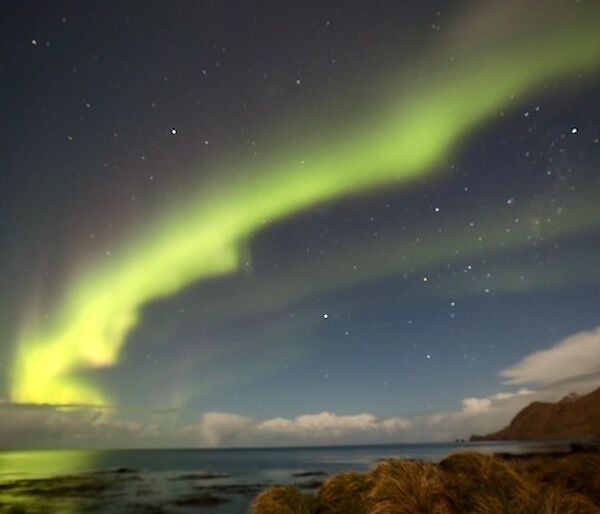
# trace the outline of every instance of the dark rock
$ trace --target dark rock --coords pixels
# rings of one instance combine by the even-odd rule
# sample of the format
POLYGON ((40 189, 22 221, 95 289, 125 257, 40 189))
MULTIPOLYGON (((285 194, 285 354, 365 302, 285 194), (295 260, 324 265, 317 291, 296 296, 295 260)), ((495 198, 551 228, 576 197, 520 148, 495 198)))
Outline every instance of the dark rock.
POLYGON ((166 514, 166 512, 162 506, 153 504, 145 503, 132 503, 127 505, 129 511, 136 514, 166 514))
POLYGON ((120 467, 116 469, 115 472, 121 474, 126 474, 137 473, 137 471, 136 470, 124 467, 120 467))
POLYGON ((231 500, 225 498, 212 495, 208 493, 203 493, 199 495, 185 497, 174 501, 173 505, 181 507, 196 506, 205 507, 209 507, 216 506, 221 504, 230 502, 231 500))
POLYGON ((198 489, 205 492, 216 492, 228 494, 235 494, 251 496, 258 493, 270 485, 271 484, 251 483, 249 484, 224 484, 205 486, 199 486, 198 489))
POLYGON ((600 442, 596 443, 590 443, 588 444, 580 442, 574 442, 570 444, 570 448, 572 453, 600 453, 600 442))
POLYGON ((175 481, 180 480, 207 480, 223 478, 228 478, 232 476, 227 473, 217 472, 200 472, 196 473, 179 475, 169 479, 175 481))
POLYGON ((140 471, 130 468, 122 467, 117 467, 119 468, 107 469, 98 470, 85 473, 83 474, 88 475, 104 475, 125 474, 136 474, 140 471))
POLYGON ((298 477, 304 477, 323 476, 327 476, 327 473, 323 471, 308 471, 304 472, 301 472, 295 473, 291 476, 298 477))

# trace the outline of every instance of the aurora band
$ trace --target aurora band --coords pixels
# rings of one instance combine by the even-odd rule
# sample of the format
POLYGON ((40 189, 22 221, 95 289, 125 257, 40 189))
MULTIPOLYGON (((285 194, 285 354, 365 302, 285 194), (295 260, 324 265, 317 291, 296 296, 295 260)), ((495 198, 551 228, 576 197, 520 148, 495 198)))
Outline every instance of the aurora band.
MULTIPOLYGON (((106 404, 111 401, 101 390, 81 377, 81 371, 114 365, 130 331, 137 325, 143 305, 155 299, 175 294, 183 288, 204 278, 237 271, 242 259, 241 247, 248 237, 268 224, 315 204, 387 184, 398 185, 433 172, 471 131, 546 81, 597 68, 600 63, 600 32, 594 20, 600 19, 600 10, 596 7, 575 20, 530 34, 526 40, 504 41, 485 52, 470 51, 456 57, 456 65, 447 69, 436 83, 421 84, 413 92, 389 96, 374 116, 359 124, 336 131, 324 143, 299 151, 274 148, 274 156, 253 164, 243 179, 221 183, 208 194, 201 188, 178 206, 159 214, 157 222, 138 227, 138 236, 101 263, 93 263, 74 277, 45 323, 24 325, 18 337, 10 389, 11 400, 17 402, 68 404, 106 404)), ((247 170, 248 163, 229 163, 222 175, 238 166, 247 170)), ((395 90, 391 79, 389 91, 395 90)))

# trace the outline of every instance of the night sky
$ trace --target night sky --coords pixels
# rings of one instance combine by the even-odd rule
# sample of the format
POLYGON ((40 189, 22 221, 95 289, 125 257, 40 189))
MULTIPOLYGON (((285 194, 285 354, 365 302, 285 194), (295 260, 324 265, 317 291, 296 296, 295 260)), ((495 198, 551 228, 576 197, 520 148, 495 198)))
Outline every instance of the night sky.
POLYGON ((0 8, 0 401, 5 446, 253 445, 444 440, 502 427, 526 403, 600 386, 600 161, 600 7, 595 0, 467 1, 232 1, 3 2, 0 8))

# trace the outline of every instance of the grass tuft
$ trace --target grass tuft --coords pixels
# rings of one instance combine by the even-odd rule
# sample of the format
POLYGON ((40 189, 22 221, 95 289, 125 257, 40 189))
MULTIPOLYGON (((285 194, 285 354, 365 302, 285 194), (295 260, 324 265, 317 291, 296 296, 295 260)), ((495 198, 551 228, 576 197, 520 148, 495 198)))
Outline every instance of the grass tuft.
POLYGON ((253 502, 250 511, 251 514, 315 514, 317 503, 315 497, 302 493, 298 488, 291 486, 276 486, 267 489, 258 495, 253 502))
POLYGON ((444 486, 440 469, 434 464, 416 461, 398 460, 387 460, 378 464, 371 472, 374 481, 374 485, 369 496, 372 506, 368 514, 450 514, 454 512, 450 496, 444 486))
POLYGON ((586 453, 580 453, 552 459, 541 456, 527 462, 518 465, 521 471, 544 485, 560 487, 570 492, 587 497, 596 505, 600 506, 600 454, 586 453))
POLYGON ((372 486, 372 480, 370 476, 364 473, 352 472, 343 472, 335 475, 326 480, 317 491, 317 497, 320 503, 320 508, 319 513, 328 514, 368 514, 369 510, 368 494, 372 486))
POLYGON ((455 510, 459 512, 487 513, 495 514, 520 512, 528 503, 536 491, 535 487, 513 467, 499 458, 481 453, 464 451, 452 454, 440 462, 439 467, 441 469, 445 486, 451 493, 455 510))
POLYGON ((527 514, 600 514, 600 508, 596 507, 589 499, 584 496, 566 491, 560 487, 555 486, 545 488, 538 494, 536 499, 531 504, 527 514))

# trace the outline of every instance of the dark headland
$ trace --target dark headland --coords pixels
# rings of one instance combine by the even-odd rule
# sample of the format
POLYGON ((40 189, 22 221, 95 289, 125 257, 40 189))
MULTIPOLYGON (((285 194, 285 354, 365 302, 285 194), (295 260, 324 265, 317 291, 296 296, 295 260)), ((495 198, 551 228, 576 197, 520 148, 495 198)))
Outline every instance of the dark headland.
POLYGON ((573 441, 588 440, 600 440, 600 387, 590 393, 585 395, 579 395, 572 393, 555 403, 547 402, 534 402, 522 409, 513 419, 508 426, 496 432, 485 435, 472 435, 470 441, 529 440, 569 440, 573 441))

